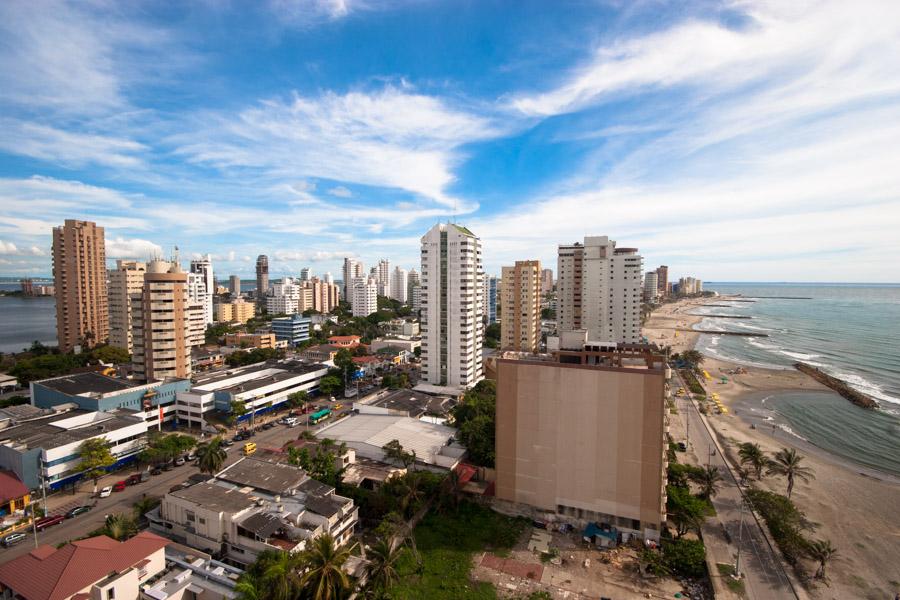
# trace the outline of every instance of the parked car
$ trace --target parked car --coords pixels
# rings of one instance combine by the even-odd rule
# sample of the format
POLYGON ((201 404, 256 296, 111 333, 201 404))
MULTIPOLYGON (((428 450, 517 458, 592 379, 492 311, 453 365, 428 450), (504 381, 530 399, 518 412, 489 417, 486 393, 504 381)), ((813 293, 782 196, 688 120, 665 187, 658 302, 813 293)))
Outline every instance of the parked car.
POLYGON ((227 447, 232 446, 233 446, 235 442, 233 440, 229 439, 225 439, 222 441, 222 445, 227 447))
POLYGON ((61 523, 65 520, 65 517, 61 515, 55 515, 51 516, 47 516, 37 520, 35 524, 35 528, 39 531, 41 531, 46 528, 61 523))
POLYGON ((269 430, 276 426, 274 422, 269 422, 262 426, 262 429, 267 430, 269 430))
POLYGON ((186 462, 184 457, 177 457, 174 462, 175 466, 181 466, 185 464, 186 462))
POLYGON ((141 475, 139 474, 132 474, 132 475, 128 477, 125 481, 127 485, 132 486, 130 485, 135 485, 141 483, 141 475))
POLYGON ((151 474, 150 470, 145 470, 140 473, 140 482, 144 482, 149 480, 151 474))
POLYGON ((81 514, 88 512, 92 508, 89 506, 79 506, 70 510, 65 514, 65 518, 72 518, 76 517, 81 514))
POLYGON ((159 475, 163 472, 162 471, 161 467, 157 466, 154 466, 150 471, 150 475, 154 476, 159 475))
POLYGON ((196 456, 196 452, 192 451, 186 455, 185 458, 186 461, 193 461, 197 458, 196 456))
POLYGON ((124 491, 128 483, 124 480, 117 482, 113 485, 113 491, 115 492, 119 492, 124 491))
POLYGON ((3 538, 2 543, 4 547, 10 547, 23 541, 27 538, 27 534, 20 532, 17 532, 10 534, 3 538))
POLYGON ((166 463, 162 465, 161 466, 162 470, 165 471, 169 471, 173 469, 173 467, 172 463, 166 463))

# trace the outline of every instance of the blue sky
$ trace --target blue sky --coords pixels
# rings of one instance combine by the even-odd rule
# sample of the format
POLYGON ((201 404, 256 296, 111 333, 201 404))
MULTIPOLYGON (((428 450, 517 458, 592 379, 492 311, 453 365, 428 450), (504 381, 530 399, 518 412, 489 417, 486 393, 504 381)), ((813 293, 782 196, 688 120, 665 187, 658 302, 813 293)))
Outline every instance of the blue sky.
POLYGON ((342 256, 358 256, 369 266, 384 256, 409 269, 417 264, 419 237, 437 221, 455 218, 483 238, 486 271, 523 259, 539 259, 555 269, 555 246, 591 235, 608 235, 623 245, 640 247, 648 268, 668 263, 671 273, 711 280, 900 281, 900 12, 897 2, 664 2, 490 2, 273 0, 269 2, 0 2, 0 275, 49 274, 50 228, 68 218, 92 219, 105 226, 109 258, 144 258, 179 247, 183 258, 211 252, 218 275, 251 275, 256 254, 269 254, 273 275, 296 274, 305 266, 338 274, 342 256))

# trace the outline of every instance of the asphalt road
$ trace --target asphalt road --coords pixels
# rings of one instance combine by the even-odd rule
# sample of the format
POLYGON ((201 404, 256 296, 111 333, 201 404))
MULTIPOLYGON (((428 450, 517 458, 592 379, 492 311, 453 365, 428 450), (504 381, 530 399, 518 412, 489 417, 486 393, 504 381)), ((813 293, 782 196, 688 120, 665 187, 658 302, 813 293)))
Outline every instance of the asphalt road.
MULTIPOLYGON (((775 599, 796 600, 796 596, 784 571, 780 557, 771 550, 760 527, 746 509, 741 517, 742 494, 739 485, 715 444, 712 435, 702 420, 696 404, 685 397, 676 397, 676 403, 679 413, 677 417, 688 422, 690 452, 695 464, 717 466, 723 475, 722 485, 713 500, 718 519, 727 533, 733 553, 740 545, 741 557, 741 570, 745 575, 744 583, 748 598, 763 600, 775 599)), ((733 562, 733 560, 723 560, 716 555, 717 562, 733 562)), ((682 387, 689 389, 680 379, 682 387)))
MULTIPOLYGON (((190 463, 151 477, 148 481, 128 487, 122 492, 114 492, 108 498, 90 498, 94 483, 89 481, 82 483, 75 494, 65 492, 48 496, 49 515, 64 514, 74 506, 96 504, 90 511, 36 533, 38 545, 55 545, 85 536, 90 532, 103 526, 107 515, 118 513, 132 513, 134 504, 144 496, 162 497, 174 486, 187 480, 191 475, 198 474, 199 470, 190 463)), ((334 417, 310 428, 305 422, 306 415, 300 417, 302 423, 292 428, 280 425, 268 430, 259 430, 250 440, 257 444, 259 453, 268 448, 281 448, 287 441, 296 439, 307 429, 314 431, 330 423, 334 418, 349 413, 349 406, 345 405, 334 417)), ((0 547, 0 564, 35 549, 33 528, 19 531, 29 534, 27 539, 10 548, 0 547)), ((124 479, 138 471, 132 469, 121 471, 103 478, 98 485, 98 489, 124 479)), ((229 448, 225 466, 232 464, 242 456, 242 442, 237 442, 229 448)), ((284 416, 287 411, 255 420, 255 427, 284 416)), ((330 402, 318 402, 323 407, 330 406, 330 402)))

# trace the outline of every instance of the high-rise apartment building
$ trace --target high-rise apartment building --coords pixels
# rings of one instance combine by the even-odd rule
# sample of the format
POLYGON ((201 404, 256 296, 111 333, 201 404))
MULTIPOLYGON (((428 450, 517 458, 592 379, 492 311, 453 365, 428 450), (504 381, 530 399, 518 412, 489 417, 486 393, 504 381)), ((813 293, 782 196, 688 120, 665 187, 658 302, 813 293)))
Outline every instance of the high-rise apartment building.
POLYGON ((57 338, 61 352, 68 352, 79 346, 88 348, 109 341, 109 324, 107 278, 104 229, 92 222, 67 219, 63 225, 53 229, 52 253, 53 257, 53 273, 56 298, 57 338))
POLYGON ((558 254, 557 307, 558 328, 560 332, 580 330, 587 330, 590 341, 617 343, 638 343, 640 339, 640 318, 643 276, 643 261, 636 248, 616 248, 616 243, 605 236, 585 237, 584 244, 560 245, 558 254))
POLYGON ((290 315, 303 312, 314 308, 313 289, 291 278, 285 278, 271 286, 270 294, 266 299, 266 307, 267 313, 272 315, 283 314, 290 315))
POLYGON ((339 287, 316 277, 311 277, 313 278, 303 283, 304 288, 308 289, 310 294, 313 309, 323 314, 328 314, 337 306, 339 299, 339 287))
POLYGON ((353 258, 344 258, 342 274, 343 279, 342 281, 343 287, 342 291, 344 300, 351 303, 353 280, 364 276, 365 270, 363 263, 353 258))
POLYGON ((168 377, 190 378, 192 372, 191 363, 191 348, 202 342, 205 325, 202 304, 191 304, 187 291, 187 275, 176 262, 153 260, 147 266, 142 293, 133 300, 132 311, 134 328, 133 345, 133 365, 136 378, 143 381, 162 380, 168 377))
POLYGON ((329 272, 326 272, 323 276, 323 280, 330 285, 334 285, 334 279, 333 275, 329 272))
POLYGON ((242 299, 238 299, 231 302, 225 302, 216 304, 216 321, 224 323, 229 323, 234 322, 245 323, 255 316, 256 304, 247 302, 242 299))
POLYGON ((352 280, 352 313, 354 317, 365 317, 377 311, 377 307, 378 285, 374 278, 367 278, 359 277, 352 280))
POLYGON ((407 274, 407 296, 408 302, 412 303, 412 291, 413 287, 419 286, 421 282, 419 272, 414 268, 409 270, 407 274))
POLYGON ((376 273, 378 289, 378 294, 382 296, 390 296, 391 290, 391 278, 390 261, 387 259, 382 259, 378 262, 376 273))
POLYGON ((482 305, 484 324, 491 325, 497 323, 497 309, 499 302, 501 283, 500 279, 495 276, 484 275, 482 279, 482 305))
POLYGON ((305 282, 310 280, 313 275, 311 270, 308 266, 301 269, 299 278, 301 282, 305 282))
POLYGON ((586 344, 584 331, 562 337, 581 336, 577 347, 564 342, 555 356, 541 355, 519 359, 508 357, 497 360, 496 438, 496 499, 564 515, 582 526, 590 522, 602 522, 649 539, 658 540, 666 515, 665 365, 665 358, 643 350, 625 350, 586 344))
POLYGON ((656 268, 658 291, 660 296, 664 296, 668 293, 669 289, 668 272, 668 268, 665 264, 656 268))
POLYGON ((415 311, 419 311, 421 308, 421 285, 417 283, 410 287, 409 294, 410 307, 415 311))
POLYGON ((133 336, 132 303, 134 299, 140 297, 143 287, 146 264, 142 262, 121 260, 116 260, 116 269, 111 269, 108 273, 109 283, 108 287, 109 325, 110 330, 109 339, 109 345, 128 350, 129 354, 133 352, 133 336))
POLYGON ((501 288, 502 303, 504 310, 501 326, 500 349, 511 350, 520 352, 537 353, 540 347, 541 335, 541 297, 542 275, 540 262, 536 260, 530 261, 516 261, 513 267, 502 267, 501 288))
POLYGON ((545 295, 552 292, 554 284, 553 275, 552 269, 546 268, 541 271, 541 294, 545 295))
POLYGON ((235 298, 240 297, 241 293, 241 281, 239 276, 235 275, 231 275, 229 279, 229 293, 235 298))
POLYGON ((266 309, 266 298, 269 288, 269 270, 268 257, 265 255, 259 255, 256 262, 256 302, 262 311, 266 309))
POLYGON ((408 272, 398 266, 394 270, 391 279, 391 290, 390 297, 395 300, 404 304, 408 303, 408 272))
POLYGON ((645 303, 655 303, 659 296, 657 271, 647 271, 644 276, 643 299, 645 303))
POLYGON ((204 321, 208 324, 214 322, 213 301, 215 294, 216 281, 213 270, 211 256, 208 254, 202 258, 197 260, 192 260, 190 264, 190 273, 195 276, 189 279, 189 293, 193 301, 204 305, 204 321))
POLYGON ((421 276, 422 376, 429 384, 470 387, 483 378, 482 350, 483 330, 481 240, 468 229, 458 224, 437 224, 421 238, 421 276))

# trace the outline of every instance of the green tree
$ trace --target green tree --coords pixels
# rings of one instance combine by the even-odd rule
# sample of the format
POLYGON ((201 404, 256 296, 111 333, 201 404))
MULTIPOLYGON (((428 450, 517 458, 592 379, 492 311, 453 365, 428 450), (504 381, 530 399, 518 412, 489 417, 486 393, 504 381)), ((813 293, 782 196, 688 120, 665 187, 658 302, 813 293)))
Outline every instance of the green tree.
POLYGON ((91 357, 104 363, 121 364, 131 363, 131 356, 126 349, 106 345, 104 346, 98 346, 91 351, 91 357))
POLYGON ((837 554, 837 549, 833 546, 829 540, 812 540, 807 543, 806 552, 809 558, 819 563, 814 578, 822 580, 826 578, 825 572, 827 563, 837 554))
POLYGON ((403 466, 404 469, 408 469, 415 462, 416 458, 415 452, 406 451, 397 439, 393 439, 382 447, 385 454, 385 458, 389 461, 403 466))
POLYGON ((300 391, 288 395, 287 399, 288 403, 291 408, 297 408, 301 407, 309 401, 309 394, 305 391, 300 391))
POLYGON ((196 439, 187 435, 174 433, 170 434, 161 434, 157 431, 150 434, 148 443, 150 452, 161 460, 166 462, 170 462, 183 455, 197 445, 196 439))
POLYGON ((326 534, 318 537, 313 540, 310 548, 303 553, 303 562, 307 570, 301 578, 304 593, 312 600, 338 600, 351 588, 348 575, 343 571, 343 566, 350 554, 350 548, 339 548, 331 535, 326 534))
POLYGON ((676 528, 676 537, 680 538, 690 531, 698 531, 704 520, 707 507, 705 502, 694 496, 686 489, 669 485, 667 489, 667 508, 668 518, 676 528))
POLYGON ((117 461, 110 451, 109 442, 104 437, 86 439, 79 445, 79 462, 75 470, 83 475, 82 476, 93 480, 93 492, 96 496, 99 478, 106 473, 108 468, 114 465, 117 461))
POLYGON ((201 443, 197 447, 196 453, 197 457, 197 466, 202 473, 213 475, 219 471, 227 458, 227 454, 222 442, 222 438, 217 436, 210 441, 201 443))
POLYGON ((132 537, 138 532, 138 526, 134 519, 129 515, 122 513, 112 514, 107 516, 102 530, 105 535, 119 541, 123 541, 132 537))
POLYGON ((301 587, 301 579, 300 572, 304 566, 300 555, 292 554, 281 551, 267 561, 263 575, 262 580, 266 587, 268 600, 291 600, 297 597, 301 587))
POLYGON ((705 357, 699 351, 691 349, 693 350, 688 350, 681 353, 681 358, 691 369, 696 370, 702 365, 705 357))
POLYGON ((399 578, 397 566, 401 553, 400 551, 402 542, 398 536, 392 535, 388 537, 380 537, 366 550, 366 558, 369 562, 366 568, 367 572, 367 592, 376 597, 385 595, 399 578))
POLYGON ((478 465, 493 468, 495 459, 495 437, 496 383, 490 380, 483 380, 465 394, 462 401, 450 411, 455 425, 459 431, 459 439, 466 446, 471 461, 478 465))
POLYGON ((265 593, 265 587, 258 577, 248 573, 244 573, 239 579, 235 587, 235 591, 237 595, 238 600, 263 600, 266 598, 265 593))
POLYGON ((683 577, 698 578, 703 578, 707 574, 705 548, 702 541, 690 539, 678 539, 663 543, 663 557, 667 567, 672 573, 683 577))
POLYGON ((238 400, 231 400, 229 407, 230 408, 229 419, 230 424, 234 425, 240 417, 244 416, 248 411, 245 402, 238 400))
POLYGON ((713 498, 717 493, 719 487, 723 480, 723 478, 717 466, 708 466, 702 469, 694 476, 693 480, 700 488, 700 498, 707 500, 713 498))
POLYGON ((327 375, 319 381, 319 391, 324 395, 328 396, 335 395, 343 389, 343 381, 338 377, 334 375, 327 375))
POLYGON ((740 463, 743 465, 748 465, 755 473, 757 480, 761 479, 763 471, 766 466, 768 461, 763 451, 758 443, 745 442, 739 445, 739 451, 740 463))
POLYGON ((815 478, 812 469, 801 464, 804 457, 798 454, 794 448, 783 448, 775 453, 772 460, 767 464, 767 473, 786 477, 787 481, 787 497, 790 499, 796 478, 806 483, 815 478))
POLYGON ((150 496, 144 496, 134 502, 133 507, 134 521, 141 522, 145 519, 145 515, 159 505, 161 501, 160 497, 150 496))

